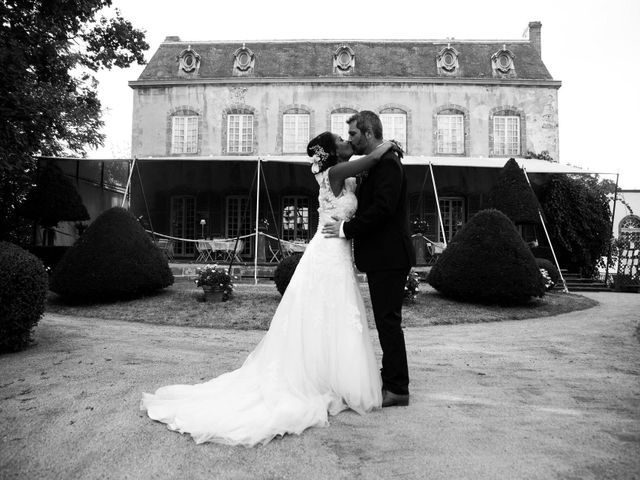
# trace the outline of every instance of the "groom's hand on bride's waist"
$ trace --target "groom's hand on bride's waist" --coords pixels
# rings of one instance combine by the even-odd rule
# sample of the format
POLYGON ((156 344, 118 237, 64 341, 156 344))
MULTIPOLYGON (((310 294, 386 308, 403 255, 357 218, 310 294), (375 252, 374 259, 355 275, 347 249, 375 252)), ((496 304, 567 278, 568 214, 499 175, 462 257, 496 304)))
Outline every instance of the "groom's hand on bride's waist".
POLYGON ((323 235, 327 238, 338 237, 344 238, 344 234, 342 230, 342 221, 335 217, 332 217, 334 221, 332 222, 328 222, 323 225, 322 230, 323 235))

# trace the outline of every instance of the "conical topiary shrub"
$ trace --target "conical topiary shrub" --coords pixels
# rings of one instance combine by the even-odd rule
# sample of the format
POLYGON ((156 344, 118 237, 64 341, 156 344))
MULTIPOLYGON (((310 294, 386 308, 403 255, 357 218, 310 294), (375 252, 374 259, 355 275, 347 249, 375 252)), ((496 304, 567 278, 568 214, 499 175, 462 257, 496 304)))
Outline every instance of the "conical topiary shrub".
POLYGON ((166 257, 154 244, 136 219, 126 209, 115 207, 104 212, 92 223, 78 240, 65 254, 56 267, 51 278, 50 289, 67 300, 78 301, 102 301, 133 298, 161 289, 173 284, 174 279, 166 257))
POLYGON ((454 237, 429 273, 427 282, 443 294, 458 300, 483 303, 512 304, 525 303, 532 297, 543 296, 545 291, 543 279, 533 256, 511 221, 500 211, 493 209, 479 211, 454 237))
POLYGON ((537 224, 540 222, 539 215, 539 203, 535 195, 527 181, 524 172, 517 163, 515 159, 511 158, 503 167, 500 172, 496 182, 489 192, 483 204, 483 209, 489 209, 493 208, 499 210, 503 213, 515 224, 537 224))

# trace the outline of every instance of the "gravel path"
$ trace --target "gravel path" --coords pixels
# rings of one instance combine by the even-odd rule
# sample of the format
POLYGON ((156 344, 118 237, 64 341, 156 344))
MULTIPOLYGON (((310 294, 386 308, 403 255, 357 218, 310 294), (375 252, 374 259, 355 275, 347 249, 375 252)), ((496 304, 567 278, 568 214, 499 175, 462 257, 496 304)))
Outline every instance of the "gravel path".
POLYGON ((634 333, 640 320, 640 294, 595 293, 586 295, 601 303, 592 309, 543 319, 405 329, 413 393, 410 407, 384 409, 362 417, 349 411, 332 418, 330 427, 306 430, 301 436, 289 436, 252 449, 205 444, 196 446, 190 437, 171 432, 138 410, 140 394, 169 383, 197 383, 239 366, 264 332, 198 329, 46 315, 36 329, 36 345, 23 352, 0 356, 0 478, 59 479, 244 478, 411 479, 640 479, 640 345, 634 333))

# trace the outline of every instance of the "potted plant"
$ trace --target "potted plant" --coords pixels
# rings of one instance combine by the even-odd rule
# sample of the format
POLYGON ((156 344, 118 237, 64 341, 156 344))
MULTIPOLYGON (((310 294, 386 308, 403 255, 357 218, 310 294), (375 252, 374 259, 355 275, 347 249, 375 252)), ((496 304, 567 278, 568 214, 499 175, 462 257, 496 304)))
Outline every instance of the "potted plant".
POLYGON ((426 220, 422 219, 418 216, 416 215, 412 221, 411 223, 412 231, 415 234, 421 234, 426 232, 428 227, 428 224, 426 220))
POLYGON ((202 287, 206 298, 218 298, 222 301, 227 301, 230 297, 233 291, 233 285, 231 277, 225 270, 223 267, 218 267, 218 265, 207 265, 203 267, 195 269, 198 276, 195 280, 196 287, 202 287))
POLYGON ((419 288, 419 277, 416 271, 411 270, 408 275, 405 285, 404 292, 404 300, 407 301, 413 302, 418 294, 419 288))

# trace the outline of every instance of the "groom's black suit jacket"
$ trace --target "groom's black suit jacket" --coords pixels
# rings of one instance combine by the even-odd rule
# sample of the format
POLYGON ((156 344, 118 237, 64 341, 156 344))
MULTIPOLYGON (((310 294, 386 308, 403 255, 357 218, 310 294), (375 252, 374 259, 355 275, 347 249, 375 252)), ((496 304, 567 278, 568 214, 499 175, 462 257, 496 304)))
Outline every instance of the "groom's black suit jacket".
POLYGON ((400 160, 396 154, 389 151, 382 158, 368 173, 362 180, 357 192, 358 204, 357 210, 353 219, 343 224, 343 230, 346 238, 354 240, 354 255, 357 268, 363 272, 399 269, 408 269, 415 264, 415 254, 409 231, 406 177, 400 160))

